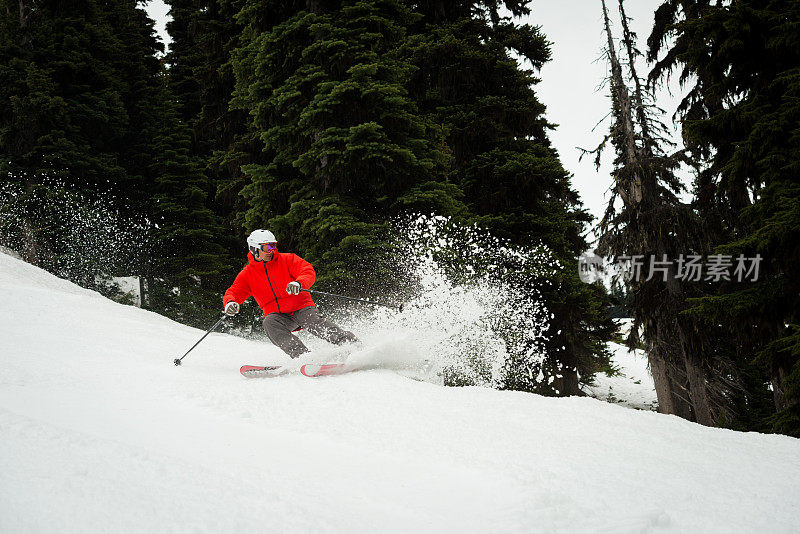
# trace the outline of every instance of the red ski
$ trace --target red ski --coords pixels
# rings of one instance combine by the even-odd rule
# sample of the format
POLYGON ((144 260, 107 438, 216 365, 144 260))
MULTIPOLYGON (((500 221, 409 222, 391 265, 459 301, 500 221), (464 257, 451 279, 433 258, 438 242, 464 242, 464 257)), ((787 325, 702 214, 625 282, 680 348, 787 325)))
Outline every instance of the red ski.
POLYGON ((340 374, 348 371, 344 363, 333 363, 329 364, 306 364, 301 367, 300 371, 304 376, 311 377, 316 377, 340 374))
POLYGON ((240 373, 247 378, 270 377, 276 377, 289 372, 293 369, 289 367, 281 365, 260 366, 244 365, 240 368, 240 373))

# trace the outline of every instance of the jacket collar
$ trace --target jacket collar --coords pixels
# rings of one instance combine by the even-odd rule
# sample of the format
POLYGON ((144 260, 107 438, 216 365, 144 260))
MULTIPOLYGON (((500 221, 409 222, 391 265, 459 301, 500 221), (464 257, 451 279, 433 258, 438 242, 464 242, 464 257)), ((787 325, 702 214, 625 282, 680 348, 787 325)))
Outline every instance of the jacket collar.
POLYGON ((274 262, 277 258, 279 253, 277 252, 273 253, 273 256, 271 260, 267 262, 261 262, 256 260, 251 252, 247 252, 248 258, 248 263, 251 264, 266 264, 274 262))

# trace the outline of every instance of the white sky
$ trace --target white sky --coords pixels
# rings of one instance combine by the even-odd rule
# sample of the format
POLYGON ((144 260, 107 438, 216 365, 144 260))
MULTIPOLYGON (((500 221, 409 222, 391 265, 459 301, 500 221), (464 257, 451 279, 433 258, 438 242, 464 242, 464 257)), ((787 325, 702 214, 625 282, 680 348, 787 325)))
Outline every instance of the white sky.
MULTIPOLYGON (((607 63, 602 57, 602 50, 606 42, 602 24, 601 0, 532 0, 531 5, 532 13, 524 22, 539 26, 552 44, 552 60, 544 66, 539 76, 542 80, 535 89, 540 99, 547 107, 547 120, 558 125, 550 134, 550 139, 559 153, 564 167, 573 174, 572 187, 578 191, 584 205, 599 223, 608 201, 608 191, 613 182, 610 175, 613 151, 606 149, 600 170, 596 172, 591 155, 578 162, 580 153, 576 147, 591 149, 596 147, 608 131, 609 119, 596 126, 608 113, 610 105, 607 86, 599 89, 608 71, 607 63)), ((662 0, 627 0, 626 9, 627 15, 632 18, 631 29, 637 33, 639 49, 644 50, 655 10, 662 0)), ((165 30, 168 8, 162 0, 151 0, 146 7, 163 41, 169 43, 169 38, 165 30)), ((676 83, 671 83, 671 94, 664 90, 657 94, 658 105, 667 111, 666 123, 671 125, 671 118, 679 101, 680 89, 676 83)), ((607 0, 611 21, 618 21, 617 1, 607 0)), ((641 60, 637 68, 639 76, 645 76, 649 70, 641 60)), ((612 28, 617 38, 621 37, 621 26, 616 22, 612 28)), ((675 141, 680 141, 677 132, 673 136, 675 141)))
MULTIPOLYGON (((586 156, 579 162, 580 151, 575 147, 594 149, 608 131, 610 125, 609 118, 597 125, 610 111, 607 85, 598 90, 608 72, 608 64, 601 52, 608 42, 603 29, 601 0, 534 0, 531 5, 532 13, 524 22, 539 26, 552 44, 552 60, 544 65, 540 74, 541 81, 535 88, 540 99, 547 107, 546 118, 559 126, 550 133, 550 139, 558 151, 564 167, 573 174, 573 187, 579 192, 584 205, 597 219, 594 224, 598 223, 604 212, 609 198, 608 191, 613 182, 610 175, 613 150, 605 149, 599 172, 595 170, 593 156, 586 156)), ((630 23, 631 30, 637 34, 637 47, 644 52, 652 24, 654 12, 663 0, 629 0, 625 3, 626 15, 633 19, 630 23)), ((672 126, 671 118, 680 100, 681 89, 674 80, 670 85, 671 94, 666 90, 656 93, 658 105, 667 112, 664 123, 672 126)), ((606 0, 613 31, 617 39, 622 38, 616 0, 606 0)), ((637 64, 637 74, 644 78, 650 70, 642 58, 637 64)), ((680 142, 680 134, 673 129, 673 141, 680 142)), ((683 183, 689 183, 687 173, 683 183)))
POLYGON ((168 16, 169 6, 165 4, 163 0, 142 0, 145 9, 149 15, 155 22, 155 28, 162 41, 168 45, 171 41, 170 37, 166 31, 166 24, 169 19, 168 16))

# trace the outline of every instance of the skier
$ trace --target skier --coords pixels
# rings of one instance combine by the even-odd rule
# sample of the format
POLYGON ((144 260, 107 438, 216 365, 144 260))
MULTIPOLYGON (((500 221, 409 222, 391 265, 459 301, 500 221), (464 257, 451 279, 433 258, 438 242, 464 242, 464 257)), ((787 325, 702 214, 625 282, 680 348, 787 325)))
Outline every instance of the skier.
POLYGON ((359 342, 353 333, 342 329, 336 324, 320 315, 309 293, 302 289, 309 289, 315 281, 315 273, 312 264, 292 253, 279 253, 275 236, 268 230, 260 229, 252 232, 247 239, 249 248, 248 263, 237 276, 233 283, 223 296, 224 311, 229 317, 238 313, 239 307, 249 296, 253 296, 264 312, 263 328, 270 340, 293 359, 310 350, 292 332, 304 328, 316 336, 338 345, 349 342, 359 342))

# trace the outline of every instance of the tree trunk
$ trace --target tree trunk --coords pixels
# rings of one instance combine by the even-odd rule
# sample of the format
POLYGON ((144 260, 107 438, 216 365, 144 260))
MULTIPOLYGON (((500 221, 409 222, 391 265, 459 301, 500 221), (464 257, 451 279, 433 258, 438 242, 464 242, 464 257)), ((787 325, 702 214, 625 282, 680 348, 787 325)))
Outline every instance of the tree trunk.
POLYGON ((781 366, 774 366, 771 375, 771 382, 773 393, 773 399, 775 404, 776 412, 780 412, 789 406, 788 405, 786 398, 784 385, 787 373, 781 366))
POLYGON ((676 407, 672 395, 670 381, 666 369, 666 364, 663 360, 651 353, 648 353, 647 357, 657 396, 658 404, 658 412, 668 414, 675 414, 676 407))
POLYGON ((23 260, 35 266, 40 266, 40 251, 33 228, 29 219, 24 217, 22 221, 22 225, 23 239, 21 249, 19 252, 23 260))
POLYGON ((139 306, 143 309, 150 309, 150 302, 149 287, 151 287, 148 280, 146 276, 140 274, 139 278, 140 300, 139 306))
POLYGON ((662 357, 652 352, 648 352, 648 359, 651 375, 653 378, 658 401, 658 412, 661 413, 675 415, 688 420, 692 420, 692 407, 678 390, 680 381, 670 370, 666 360, 662 357))
POLYGON ((694 358, 692 353, 687 353, 685 356, 686 371, 689 385, 689 392, 693 411, 694 411, 696 422, 706 426, 713 426, 714 424, 710 409, 708 398, 704 371, 701 363, 694 358))
POLYGON ((689 388, 689 394, 696 421, 704 426, 713 426, 714 422, 711 412, 703 363, 698 349, 691 340, 692 332, 686 332, 689 327, 684 321, 676 321, 676 326, 680 340, 689 388))
POLYGON ((561 371, 562 377, 554 379, 554 385, 561 396, 584 396, 587 394, 580 390, 577 369, 574 367, 570 367, 561 371))

